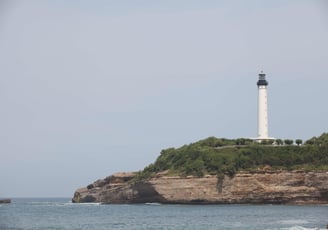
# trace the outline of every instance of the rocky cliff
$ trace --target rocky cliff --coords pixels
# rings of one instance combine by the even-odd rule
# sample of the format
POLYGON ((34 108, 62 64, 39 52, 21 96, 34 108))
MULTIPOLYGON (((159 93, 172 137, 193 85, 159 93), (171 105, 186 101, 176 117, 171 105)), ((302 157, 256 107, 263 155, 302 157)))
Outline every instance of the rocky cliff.
POLYGON ((306 172, 301 170, 295 171, 281 171, 259 170, 255 172, 239 172, 231 177, 227 175, 219 177, 212 175, 207 175, 201 178, 189 176, 187 177, 173 176, 169 176, 164 173, 159 173, 154 177, 146 181, 134 183, 130 181, 135 175, 135 173, 118 173, 101 180, 95 182, 84 188, 78 189, 75 193, 72 202, 78 202, 125 203, 145 203, 149 202, 168 203, 195 204, 232 204, 236 203, 263 204, 269 203, 274 204, 328 204, 328 171, 318 171, 306 172))

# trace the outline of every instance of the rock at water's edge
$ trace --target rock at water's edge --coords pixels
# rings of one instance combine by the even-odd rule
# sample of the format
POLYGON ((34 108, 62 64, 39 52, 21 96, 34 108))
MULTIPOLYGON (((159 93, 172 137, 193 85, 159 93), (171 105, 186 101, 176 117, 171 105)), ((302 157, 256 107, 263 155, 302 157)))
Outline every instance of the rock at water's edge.
POLYGON ((9 199, 0 199, 0 204, 7 204, 11 203, 11 200, 9 199))
POLYGON ((238 172, 232 177, 226 176, 218 178, 216 175, 207 175, 201 178, 195 177, 166 176, 165 173, 160 173, 147 181, 135 183, 128 183, 136 174, 134 173, 119 173, 93 183, 84 188, 79 189, 75 192, 72 202, 130 203, 145 203, 149 202, 191 204, 233 204, 237 203, 258 204, 328 204, 328 171, 311 172, 299 171, 268 171, 246 172, 238 172))

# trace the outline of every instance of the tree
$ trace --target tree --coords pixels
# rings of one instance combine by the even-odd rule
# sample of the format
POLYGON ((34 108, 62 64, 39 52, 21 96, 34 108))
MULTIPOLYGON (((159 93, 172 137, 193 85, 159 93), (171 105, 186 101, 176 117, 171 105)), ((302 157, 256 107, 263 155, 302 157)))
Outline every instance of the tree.
POLYGON ((272 145, 274 143, 274 139, 270 139, 266 141, 268 142, 267 143, 270 145, 272 145))
POLYGON ((315 142, 312 140, 308 140, 304 143, 307 145, 314 145, 315 142))
POLYGON ((293 144, 293 140, 289 139, 285 139, 284 142, 286 145, 292 145, 293 144))
POLYGON ((276 139, 276 144, 279 145, 283 145, 283 140, 281 139, 276 139))
POLYGON ((302 144, 304 142, 300 139, 296 139, 296 141, 295 141, 298 146, 302 144))
POLYGON ((239 138, 237 139, 236 140, 236 145, 245 145, 246 141, 247 140, 243 138, 239 138))

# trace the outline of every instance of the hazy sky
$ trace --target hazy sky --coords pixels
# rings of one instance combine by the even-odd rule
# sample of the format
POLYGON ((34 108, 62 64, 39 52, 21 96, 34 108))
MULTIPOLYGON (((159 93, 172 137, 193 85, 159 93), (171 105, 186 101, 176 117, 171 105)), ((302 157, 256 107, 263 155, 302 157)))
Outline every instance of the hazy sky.
POLYGON ((262 70, 267 74, 269 106, 269 134, 277 138, 298 138, 307 139, 328 131, 328 3, 323 1, 273 1, 147 0, 107 1, 103 0, 85 1, 46 0, 42 1, 0 1, 0 197, 57 196, 71 197, 76 189, 115 172, 140 170, 155 160, 163 148, 177 147, 211 136, 232 138, 257 136, 257 85, 258 73, 262 70))

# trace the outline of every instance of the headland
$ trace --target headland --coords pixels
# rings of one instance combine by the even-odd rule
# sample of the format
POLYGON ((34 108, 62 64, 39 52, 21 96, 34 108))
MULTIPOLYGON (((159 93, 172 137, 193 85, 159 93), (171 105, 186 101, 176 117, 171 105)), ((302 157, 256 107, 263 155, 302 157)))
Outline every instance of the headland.
POLYGON ((155 162, 139 172, 123 173, 117 173, 102 179, 98 180, 84 188, 79 189, 74 193, 73 202, 100 202, 105 204, 140 203, 147 203, 152 202, 174 204, 328 204, 328 134, 324 134, 318 137, 314 137, 304 142, 294 145, 288 140, 283 141, 255 143, 251 140, 241 138, 234 140, 211 137, 176 149, 172 148, 162 150, 160 155, 155 162))

